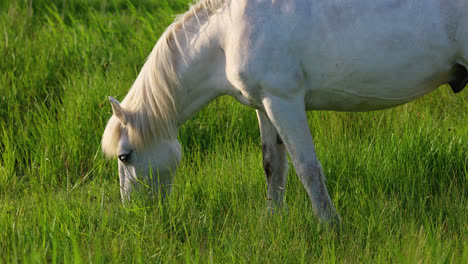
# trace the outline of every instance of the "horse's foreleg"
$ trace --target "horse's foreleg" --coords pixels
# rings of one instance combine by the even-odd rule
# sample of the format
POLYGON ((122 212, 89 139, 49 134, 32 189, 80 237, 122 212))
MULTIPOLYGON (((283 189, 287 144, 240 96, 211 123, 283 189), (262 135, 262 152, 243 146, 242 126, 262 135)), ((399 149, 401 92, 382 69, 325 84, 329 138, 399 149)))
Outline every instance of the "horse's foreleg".
POLYGON ((339 217, 332 203, 325 185, 325 178, 322 172, 320 164, 316 156, 315 148, 312 139, 307 120, 303 98, 295 100, 288 100, 281 98, 270 96, 272 97, 265 97, 262 102, 268 116, 282 138, 294 165, 296 171, 308 194, 315 212, 322 221, 335 225, 339 223, 339 217))
POLYGON ((268 117, 264 112, 257 110, 257 115, 260 129, 262 144, 262 148, 263 166, 266 178, 267 186, 267 193, 268 205, 270 209, 278 208, 282 206, 285 190, 287 167, 288 169, 286 151, 282 140, 268 117))

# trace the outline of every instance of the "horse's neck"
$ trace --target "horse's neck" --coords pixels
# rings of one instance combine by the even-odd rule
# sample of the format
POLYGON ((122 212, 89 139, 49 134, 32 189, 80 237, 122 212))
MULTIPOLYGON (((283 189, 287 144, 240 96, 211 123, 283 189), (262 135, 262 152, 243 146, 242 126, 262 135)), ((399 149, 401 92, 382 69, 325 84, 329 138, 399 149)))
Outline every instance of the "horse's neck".
POLYGON ((208 17, 193 16, 184 22, 184 26, 179 28, 175 33, 178 44, 174 43, 178 46, 177 51, 177 70, 180 75, 180 89, 178 89, 177 102, 177 110, 179 114, 179 124, 183 123, 193 116, 196 112, 215 98, 224 94, 232 87, 226 77, 225 66, 225 56, 222 44, 226 25, 219 13, 208 17))

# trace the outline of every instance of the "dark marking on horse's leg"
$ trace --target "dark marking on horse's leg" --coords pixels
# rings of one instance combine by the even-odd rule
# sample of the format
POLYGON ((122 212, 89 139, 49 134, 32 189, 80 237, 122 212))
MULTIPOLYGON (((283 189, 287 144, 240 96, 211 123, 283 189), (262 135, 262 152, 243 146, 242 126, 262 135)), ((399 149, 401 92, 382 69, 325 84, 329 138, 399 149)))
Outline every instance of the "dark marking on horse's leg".
POLYGON ((269 179, 271 176, 271 164, 267 161, 264 160, 263 164, 264 166, 264 170, 267 178, 269 179))
POLYGON ((467 69, 463 66, 459 64, 457 64, 453 67, 452 72, 453 76, 453 80, 448 82, 454 93, 458 93, 463 90, 468 83, 468 73, 467 69))
POLYGON ((262 150, 263 166, 265 174, 268 180, 271 177, 272 173, 271 169, 271 165, 269 157, 270 156, 268 152, 270 151, 268 148, 267 144, 262 144, 262 150))
POLYGON ((279 134, 277 134, 276 141, 278 142, 275 142, 279 145, 282 145, 283 143, 283 142, 279 134))
POLYGON ((274 212, 276 208, 280 208, 283 204, 285 189, 287 178, 286 176, 288 169, 286 149, 282 139, 271 122, 266 113, 257 110, 258 119, 262 143, 262 149, 263 167, 265 175, 267 187, 267 205, 271 213, 274 212))

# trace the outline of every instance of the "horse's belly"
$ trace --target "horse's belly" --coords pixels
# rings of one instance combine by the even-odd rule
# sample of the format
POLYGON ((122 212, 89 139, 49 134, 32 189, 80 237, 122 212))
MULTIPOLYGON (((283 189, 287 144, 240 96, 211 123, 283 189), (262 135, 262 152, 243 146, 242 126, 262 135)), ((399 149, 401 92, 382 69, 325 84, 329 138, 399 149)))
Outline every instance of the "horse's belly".
MULTIPOLYGON (((366 42, 357 47, 344 47, 340 50, 334 50, 313 56, 306 56, 302 61, 304 66, 306 90, 306 106, 310 109, 316 109, 346 111, 368 111, 389 108, 408 102, 432 91, 445 82, 450 81, 451 69, 454 63, 452 52, 449 46, 439 45, 435 48, 421 47, 409 44, 402 47, 379 45, 366 46, 366 42)), ((413 43, 423 43, 417 41, 413 43)))
POLYGON ((305 101, 307 110, 321 110, 344 111, 355 111, 353 112, 366 111, 379 110, 394 107, 406 103, 415 99, 424 94, 425 93, 401 98, 392 98, 380 97, 376 95, 366 95, 358 92, 354 94, 353 90, 345 89, 347 90, 335 90, 332 89, 328 90, 315 90, 309 91, 306 95, 305 101))
POLYGON ((330 77, 331 81, 313 85, 306 92, 305 99, 306 109, 311 110, 355 111, 368 111, 384 109, 394 107, 406 103, 424 95, 434 90, 447 80, 448 76, 448 72, 442 72, 428 76, 420 76, 420 78, 410 78, 406 76, 400 76, 393 74, 386 78, 366 79, 362 78, 355 79, 343 77, 338 79, 330 77))

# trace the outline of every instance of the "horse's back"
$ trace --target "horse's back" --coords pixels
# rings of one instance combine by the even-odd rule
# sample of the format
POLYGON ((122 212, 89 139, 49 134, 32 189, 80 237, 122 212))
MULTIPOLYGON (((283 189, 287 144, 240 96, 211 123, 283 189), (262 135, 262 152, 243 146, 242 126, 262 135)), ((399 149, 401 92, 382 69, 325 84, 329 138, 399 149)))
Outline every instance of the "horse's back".
MULTIPOLYGON (((290 94, 302 89, 306 102, 307 108, 350 111, 363 111, 391 107, 414 99, 433 90, 450 78, 450 70, 455 62, 460 51, 456 41, 460 19, 449 12, 457 6, 449 1, 402 1, 398 0, 370 1, 308 1, 304 0, 288 1, 277 0, 272 2, 248 1, 243 14, 239 39, 248 44, 238 57, 241 72, 245 75, 245 79, 255 84, 261 84, 263 90, 252 95, 279 94, 290 94)), ((254 92, 246 90, 246 94, 254 92)))

